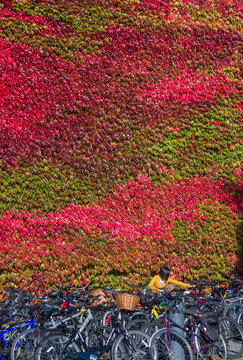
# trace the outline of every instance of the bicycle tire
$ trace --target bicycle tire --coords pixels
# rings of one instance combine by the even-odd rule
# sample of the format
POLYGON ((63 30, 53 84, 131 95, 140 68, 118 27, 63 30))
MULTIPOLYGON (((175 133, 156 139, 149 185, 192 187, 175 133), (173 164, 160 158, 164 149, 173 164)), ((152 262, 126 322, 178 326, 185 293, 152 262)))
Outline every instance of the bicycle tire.
POLYGON ((138 319, 132 320, 127 324, 127 330, 138 330, 143 332, 142 327, 144 327, 146 325, 147 321, 146 319, 141 319, 142 318, 138 319))
POLYGON ((0 353, 0 357, 4 358, 4 359, 9 357, 12 344, 14 340, 21 332, 20 328, 16 328, 11 331, 7 332, 6 333, 2 335, 5 342, 5 349, 2 345, 1 348, 0 353))
POLYGON ((73 353, 80 352, 81 350, 79 346, 76 342, 77 341, 72 341, 68 346, 64 354, 61 355, 61 352, 65 343, 68 339, 68 337, 66 334, 59 332, 58 332, 50 334, 50 332, 47 337, 42 338, 35 349, 34 360, 60 360, 61 356, 65 355, 65 357, 69 353, 73 353))
POLYGON ((36 347, 37 343, 40 339, 40 331, 37 329, 31 328, 33 329, 28 329, 24 331, 17 336, 12 344, 10 352, 10 359, 13 360, 33 360, 35 347, 36 347))
POLYGON ((108 326, 99 326, 94 332, 90 333, 89 332, 88 341, 88 346, 89 348, 96 347, 100 347, 105 346, 105 344, 112 330, 112 327, 108 326))
POLYGON ((150 336, 151 336, 156 332, 161 329, 164 329, 164 326, 162 322, 162 319, 157 319, 155 320, 154 320, 150 323, 144 325, 141 329, 142 332, 144 332, 150 336))
POLYGON ((239 324, 233 319, 229 317, 223 317, 219 319, 219 324, 221 333, 223 336, 226 342, 228 352, 228 356, 232 358, 236 358, 240 357, 243 353, 243 331, 239 324))
MULTIPOLYGON (((103 326, 103 317, 104 315, 100 312, 96 312, 98 313, 94 313, 93 318, 83 331, 83 334, 85 338, 86 344, 88 346, 89 346, 90 340, 89 341, 90 335, 92 338, 94 333, 95 334, 101 326, 102 328, 103 326)), ((99 333, 100 335, 100 332, 99 333)))
POLYGON ((148 312, 141 311, 135 310, 134 311, 132 315, 131 313, 130 320, 131 321, 139 319, 143 319, 147 320, 151 318, 151 314, 148 312))
POLYGON ((157 331, 151 336, 149 344, 150 353, 151 359, 156 360, 193 360, 193 353, 190 345, 188 341, 180 334, 173 330, 168 331, 166 328, 157 331))
POLYGON ((237 321, 241 327, 242 329, 243 327, 243 303, 236 301, 238 302, 234 302, 224 308, 223 313, 223 317, 230 317, 237 321))
POLYGON ((111 359, 114 360, 125 360, 123 359, 130 360, 149 360, 151 359, 149 351, 149 341, 150 337, 146 334, 140 331, 136 330, 128 331, 126 335, 120 334, 116 339, 113 344, 111 351, 111 359))
POLYGON ((200 359, 204 360, 208 360, 208 358, 212 360, 216 359, 217 360, 227 360, 228 358, 228 354, 226 342, 222 334, 219 335, 219 339, 215 342, 211 342, 204 340, 203 336, 201 336, 199 328, 198 327, 195 331, 195 345, 197 353, 200 359))

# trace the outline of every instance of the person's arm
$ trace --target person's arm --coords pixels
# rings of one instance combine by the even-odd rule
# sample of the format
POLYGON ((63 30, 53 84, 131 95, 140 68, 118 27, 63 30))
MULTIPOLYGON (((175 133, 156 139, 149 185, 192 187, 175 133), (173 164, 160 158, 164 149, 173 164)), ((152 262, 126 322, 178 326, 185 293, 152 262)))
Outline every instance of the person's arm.
POLYGON ((157 275, 155 276, 154 276, 148 285, 148 286, 153 292, 157 292, 161 290, 158 285, 158 275, 157 275))
POLYGON ((168 279, 168 283, 180 286, 185 288, 189 288, 190 286, 190 284, 181 282, 170 278, 168 279))

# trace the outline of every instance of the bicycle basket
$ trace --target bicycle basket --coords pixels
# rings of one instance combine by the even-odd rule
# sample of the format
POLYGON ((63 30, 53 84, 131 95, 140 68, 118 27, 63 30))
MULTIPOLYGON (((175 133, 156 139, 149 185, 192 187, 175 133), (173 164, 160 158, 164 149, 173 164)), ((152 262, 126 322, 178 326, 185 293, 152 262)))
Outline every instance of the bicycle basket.
POLYGON ((137 306, 140 300, 140 297, 136 295, 132 295, 127 293, 116 293, 115 295, 115 299, 117 304, 117 308, 127 310, 134 310, 137 306))

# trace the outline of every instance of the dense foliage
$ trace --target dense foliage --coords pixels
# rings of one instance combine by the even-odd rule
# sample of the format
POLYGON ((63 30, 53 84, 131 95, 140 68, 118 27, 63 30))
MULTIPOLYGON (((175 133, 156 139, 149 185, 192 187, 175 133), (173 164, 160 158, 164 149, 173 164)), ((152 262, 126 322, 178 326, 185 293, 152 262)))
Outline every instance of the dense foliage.
POLYGON ((240 88, 241 10, 238 0, 193 1, 129 0, 6 0, 0 7, 0 237, 1 267, 0 282, 35 289, 58 283, 72 282, 75 286, 95 277, 100 282, 117 285, 122 274, 143 282, 157 270, 161 263, 167 263, 173 267, 175 276, 189 278, 203 276, 218 278, 224 273, 240 271, 242 195, 242 109, 240 88))

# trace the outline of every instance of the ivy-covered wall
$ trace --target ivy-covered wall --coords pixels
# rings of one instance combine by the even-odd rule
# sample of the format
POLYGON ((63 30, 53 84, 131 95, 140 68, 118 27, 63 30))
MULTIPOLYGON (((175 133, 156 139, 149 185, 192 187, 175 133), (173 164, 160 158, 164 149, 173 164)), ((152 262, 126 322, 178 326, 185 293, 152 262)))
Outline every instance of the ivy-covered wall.
POLYGON ((72 282, 74 286, 95 278, 97 283, 118 286, 122 274, 144 283, 164 263, 170 264, 176 277, 191 279, 199 277, 219 278, 240 269, 240 255, 242 251, 242 107, 240 66, 242 42, 240 4, 237 0, 220 1, 100 0, 7 0, 0 7, 0 244, 1 261, 0 282, 3 286, 12 284, 37 291, 49 285, 72 282))

